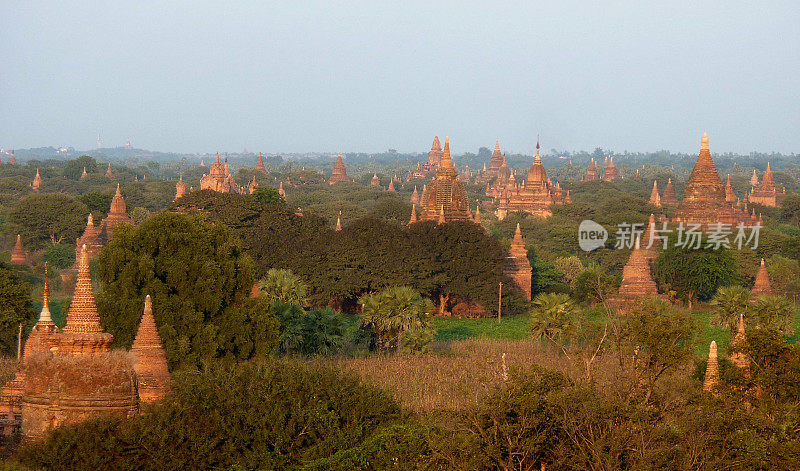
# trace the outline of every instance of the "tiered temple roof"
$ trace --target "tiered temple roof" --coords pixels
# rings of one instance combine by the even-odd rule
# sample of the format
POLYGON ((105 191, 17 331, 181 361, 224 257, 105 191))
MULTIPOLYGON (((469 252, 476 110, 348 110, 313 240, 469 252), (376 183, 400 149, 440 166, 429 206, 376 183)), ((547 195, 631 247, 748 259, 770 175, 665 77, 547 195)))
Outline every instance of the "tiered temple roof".
POLYGON ((751 295, 753 298, 766 295, 773 295, 774 293, 771 286, 768 273, 766 269, 764 260, 762 257, 760 266, 756 275, 754 285, 751 291, 751 295))
POLYGON ((640 239, 637 238, 635 244, 628 261, 624 267, 622 281, 617 295, 612 297, 611 302, 622 310, 626 310, 630 302, 640 299, 651 297, 661 297, 658 293, 656 285, 652 278, 647 255, 644 249, 641 248, 640 239))
POLYGON ((527 257, 527 250, 521 234, 520 224, 517 224, 514 237, 511 243, 510 249, 503 270, 504 274, 510 277, 518 287, 525 295, 526 299, 530 300, 532 293, 532 268, 527 257))
POLYGON ((11 165, 15 165, 18 163, 15 157, 15 153, 13 149, 11 153, 11 158, 10 158, 8 163, 11 165))
POLYGON ((432 145, 431 149, 428 154, 427 166, 429 171, 433 171, 437 169, 440 164, 444 154, 438 136, 435 136, 432 145))
POLYGON ((662 197, 661 200, 662 205, 669 206, 679 206, 679 201, 677 200, 676 193, 670 178, 669 178, 662 197))
POLYGON ((349 182, 350 180, 346 173, 346 169, 343 162, 342 158, 341 153, 338 153, 331 176, 329 180, 329 184, 332 185, 339 182, 349 182))
POLYGON ((463 183, 459 180, 457 171, 452 161, 450 153, 449 138, 446 138, 442 157, 436 174, 431 182, 431 186, 424 189, 422 197, 422 211, 420 217, 421 221, 442 221, 446 222, 468 220, 472 219, 468 205, 468 199, 463 183))
POLYGON ((387 189, 388 192, 396 192, 396 190, 394 184, 394 178, 392 178, 391 180, 390 178, 390 183, 387 189))
POLYGON ((587 169, 586 174, 583 181, 595 181, 599 180, 597 163, 595 161, 593 157, 587 169))
POLYGON ((107 244, 113 236, 113 232, 118 225, 122 224, 134 224, 134 221, 127 215, 127 206, 124 198, 121 193, 120 186, 118 183, 107 217, 101 221, 100 232, 100 236, 102 244, 107 244))
POLYGON ((772 207, 779 207, 786 195, 785 189, 779 189, 774 181, 774 177, 768 161, 767 167, 760 184, 751 190, 748 199, 749 203, 756 203, 772 207))
POLYGON ((151 298, 148 294, 145 299, 144 313, 131 350, 134 355, 134 369, 138 377, 139 395, 141 401, 147 403, 158 401, 168 392, 172 379, 168 369, 166 357, 153 315, 151 298))
POLYGON ((737 202, 737 199, 733 190, 730 179, 730 174, 728 174, 725 189, 725 201, 732 204, 737 202))
POLYGON ((111 168, 111 166, 109 162, 105 176, 110 179, 115 179, 115 176, 111 168))
POLYGON ((603 181, 612 181, 620 177, 618 170, 613 161, 613 157, 611 157, 607 165, 605 166, 603 176, 603 181))
POLYGON ((411 197, 411 200, 412 204, 420 204, 420 197, 415 184, 411 197))
POLYGON ((726 202, 724 188, 711 156, 708 135, 704 133, 701 143, 701 150, 694 168, 685 189, 683 199, 675 213, 673 219, 674 223, 682 222, 686 224, 696 223, 706 227, 710 224, 718 223, 729 224, 734 227, 738 221, 730 204, 726 202))
POLYGON ((62 335, 59 340, 58 350, 64 354, 79 355, 96 353, 109 351, 113 336, 105 332, 100 324, 99 314, 96 307, 89 269, 89 256, 85 245, 79 255, 79 266, 75 290, 70 305, 62 335))
POLYGON ((661 207, 661 198, 659 194, 657 185, 657 181, 654 180, 653 187, 652 189, 650 198, 649 203, 650 204, 657 207, 661 207))
POLYGON ((499 177, 495 189, 490 189, 493 194, 500 194, 496 197, 499 201, 498 208, 496 213, 499 219, 504 219, 508 213, 516 211, 523 211, 538 217, 546 218, 552 215, 550 205, 562 203, 560 185, 553 185, 549 179, 541 159, 539 142, 537 140, 536 152, 533 163, 527 174, 527 180, 521 184, 517 184, 511 176, 504 187, 499 186, 499 177))
POLYGON ((42 178, 41 178, 39 169, 37 168, 36 174, 32 182, 31 187, 34 191, 38 191, 40 188, 42 184, 42 178))
POLYGON ((263 159, 263 155, 260 151, 259 154, 257 162, 255 168, 256 170, 261 172, 265 174, 267 173, 264 163, 263 159))
POLYGON ((11 252, 11 256, 10 263, 20 265, 27 263, 27 255, 22 243, 20 234, 18 234, 16 239, 16 243, 11 252))
POLYGON ((504 161, 503 155, 501 153, 498 140, 495 145, 493 152, 487 167, 486 165, 483 170, 479 172, 477 180, 478 183, 485 183, 497 177, 500 168, 504 161))
POLYGON ((756 187, 759 185, 759 180, 755 169, 753 169, 753 174, 750 180, 751 187, 755 188, 756 187))
POLYGON ((376 173, 375 172, 371 180, 371 185, 374 186, 380 186, 380 180, 376 173))
POLYGON ((221 193, 237 193, 237 186, 234 179, 229 170, 227 159, 223 165, 220 161, 219 152, 216 153, 216 162, 210 166, 209 173, 200 178, 201 191, 207 189, 221 193))

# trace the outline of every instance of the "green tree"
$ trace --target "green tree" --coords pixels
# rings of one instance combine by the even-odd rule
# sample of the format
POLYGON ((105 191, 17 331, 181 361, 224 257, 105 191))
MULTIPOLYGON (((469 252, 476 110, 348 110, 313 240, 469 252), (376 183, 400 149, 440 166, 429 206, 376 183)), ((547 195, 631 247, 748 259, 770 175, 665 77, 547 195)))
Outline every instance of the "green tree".
POLYGON ((98 261, 99 275, 104 287, 96 298, 104 327, 115 336, 115 343, 124 348, 130 345, 140 322, 143 298, 148 294, 152 295, 154 314, 170 365, 176 366, 180 363, 195 364, 205 359, 229 355, 223 348, 233 334, 220 326, 233 324, 227 317, 241 318, 237 306, 247 299, 253 285, 252 263, 225 226, 204 221, 202 217, 167 213, 159 213, 138 226, 122 226, 116 229, 111 243, 102 251, 98 261))
POLYGON ((0 351, 5 355, 16 355, 19 324, 23 324, 23 333, 32 326, 36 318, 36 314, 32 308, 30 296, 30 288, 28 284, 18 278, 8 266, 0 264, 0 351))
MULTIPOLYGON (((358 302, 363 305, 361 324, 375 330, 380 348, 386 350, 395 349, 400 350, 403 346, 403 334, 407 331, 432 330, 432 324, 430 314, 434 307, 433 303, 412 288, 406 286, 390 287, 378 293, 361 297, 358 302)), ((415 344, 420 342, 415 338, 415 344)))
POLYGON ((64 269, 73 265, 75 261, 75 249, 73 245, 62 243, 63 244, 52 245, 47 251, 44 256, 44 260, 50 264, 53 267, 57 269, 64 269))
POLYGON ((712 313, 711 324, 729 328, 731 333, 731 339, 737 330, 740 315, 746 315, 749 309, 751 297, 750 296, 750 291, 740 286, 728 286, 719 288, 710 303, 713 309, 712 313))
POLYGON ((98 192, 89 192, 77 197, 77 200, 86 205, 90 212, 101 217, 105 217, 110 208, 111 203, 113 198, 113 194, 109 194, 98 192))
POLYGON ((308 288, 302 279, 293 274, 291 270, 279 269, 272 269, 267 271, 266 276, 258 282, 259 296, 263 297, 271 301, 275 301, 285 304, 295 304, 304 307, 308 307, 308 288))
POLYGON ((306 312, 298 305, 275 302, 273 306, 281 326, 278 348, 280 352, 288 354, 300 354, 308 356, 317 355, 329 355, 339 352, 347 343, 346 332, 347 328, 345 319, 341 315, 328 308, 306 312))
POLYGON ((653 268, 654 278, 662 285, 667 285, 674 289, 680 297, 687 299, 696 298, 701 301, 707 301, 712 297, 719 287, 740 284, 741 280, 735 260, 726 250, 696 250, 673 246, 661 253, 654 263, 653 268))
POLYGON ((786 296, 791 299, 797 299, 800 294, 800 264, 798 260, 792 259, 776 254, 768 259, 768 263, 766 265, 772 288, 778 293, 786 296))
POLYGON ((540 340, 547 340, 557 344, 568 343, 574 332, 576 318, 578 308, 568 295, 559 293, 543 293, 536 296, 531 313, 530 329, 534 338, 540 340))
POLYGON ((89 212, 86 206, 66 195, 60 194, 32 194, 23 198, 15 205, 10 214, 10 220, 18 229, 27 247, 31 249, 39 249, 44 247, 49 243, 54 245, 63 241, 70 243, 77 239, 82 233, 86 223, 86 219, 89 212))
POLYGON ((85 167, 87 174, 95 173, 97 171, 98 167, 96 160, 92 157, 87 155, 83 155, 75 159, 67 161, 62 173, 65 178, 72 180, 79 180, 85 167))
POLYGON ((780 215, 781 219, 796 226, 800 226, 800 195, 789 193, 784 199, 781 206, 780 215))
POLYGON ((255 199, 259 202, 264 205, 285 205, 285 201, 283 197, 279 194, 278 190, 272 187, 259 187, 253 195, 255 199))
POLYGON ((649 298, 637 303, 626 316, 618 333, 617 344, 621 346, 618 354, 634 359, 633 363, 628 363, 632 369, 630 399, 634 398, 638 392, 642 393, 641 400, 643 404, 649 402, 659 380, 667 374, 684 366, 694 356, 695 332, 695 322, 690 312, 677 308, 658 298, 649 298))

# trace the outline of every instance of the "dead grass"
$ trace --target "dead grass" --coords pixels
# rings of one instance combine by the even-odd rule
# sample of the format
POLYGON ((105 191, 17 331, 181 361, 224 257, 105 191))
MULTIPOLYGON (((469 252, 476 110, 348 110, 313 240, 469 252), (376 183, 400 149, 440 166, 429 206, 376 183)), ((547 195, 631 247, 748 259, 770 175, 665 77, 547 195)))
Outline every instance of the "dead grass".
POLYGON ((514 368, 523 368, 536 364, 549 369, 579 374, 555 349, 529 339, 521 340, 498 340, 482 338, 453 342, 439 346, 440 352, 423 355, 374 355, 356 358, 342 358, 331 360, 334 366, 353 372, 367 382, 387 391, 406 407, 419 412, 428 412, 436 410, 461 410, 476 405, 482 396, 500 386, 504 382, 503 354, 505 353, 506 371, 510 373, 514 368))

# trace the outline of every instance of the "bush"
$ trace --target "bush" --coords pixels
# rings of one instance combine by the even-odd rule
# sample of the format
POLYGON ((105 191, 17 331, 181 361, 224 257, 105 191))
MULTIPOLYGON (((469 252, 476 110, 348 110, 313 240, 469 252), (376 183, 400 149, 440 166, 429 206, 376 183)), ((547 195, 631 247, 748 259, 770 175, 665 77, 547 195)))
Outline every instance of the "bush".
POLYGON ((22 463, 36 469, 214 469, 238 467, 249 469, 287 469, 327 458, 358 445, 381 427, 402 417, 399 407, 388 395, 373 387, 363 385, 353 376, 324 367, 288 361, 243 364, 232 368, 218 364, 210 365, 205 371, 180 375, 176 379, 176 387, 169 398, 133 420, 95 419, 76 426, 55 429, 43 440, 32 443, 19 454, 22 463))

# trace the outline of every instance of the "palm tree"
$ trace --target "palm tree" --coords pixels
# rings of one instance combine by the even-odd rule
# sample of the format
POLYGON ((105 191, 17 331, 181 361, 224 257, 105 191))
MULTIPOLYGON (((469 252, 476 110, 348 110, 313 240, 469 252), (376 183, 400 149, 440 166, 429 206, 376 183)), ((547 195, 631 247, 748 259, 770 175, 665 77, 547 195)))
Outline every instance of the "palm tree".
POLYGON ((710 304, 713 308, 711 322, 712 325, 724 326, 729 328, 731 333, 731 339, 735 335, 740 315, 748 316, 751 298, 750 291, 740 286, 729 286, 719 288, 710 302, 710 304))
POLYGON ((295 304, 304 307, 308 307, 308 288, 301 278, 293 274, 290 270, 273 268, 268 271, 265 278, 258 282, 259 296, 262 296, 273 301, 277 301, 283 304, 295 304))
POLYGON ((792 321, 795 313, 795 309, 789 300, 783 296, 760 296, 751 307, 753 320, 759 325, 771 326, 778 329, 785 334, 789 335, 793 332, 792 321))
POLYGON ((544 293, 538 295, 533 302, 534 306, 532 311, 531 332, 534 338, 541 340, 546 339, 556 343, 562 343, 567 341, 573 333, 578 309, 574 302, 568 295, 560 293, 544 293))
POLYGON ((429 329, 432 324, 429 313, 436 307, 429 299, 423 297, 415 289, 405 286, 387 288, 380 292, 370 295, 363 296, 359 301, 363 308, 361 319, 362 325, 371 327, 375 330, 380 347, 384 349, 394 348, 399 350, 401 346, 401 334, 410 329, 429 329))

